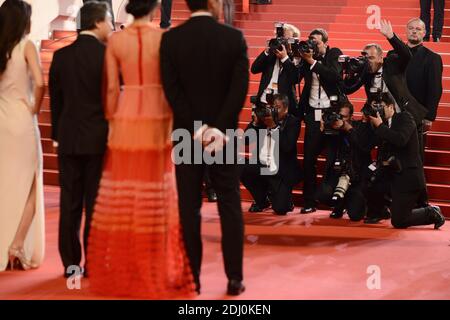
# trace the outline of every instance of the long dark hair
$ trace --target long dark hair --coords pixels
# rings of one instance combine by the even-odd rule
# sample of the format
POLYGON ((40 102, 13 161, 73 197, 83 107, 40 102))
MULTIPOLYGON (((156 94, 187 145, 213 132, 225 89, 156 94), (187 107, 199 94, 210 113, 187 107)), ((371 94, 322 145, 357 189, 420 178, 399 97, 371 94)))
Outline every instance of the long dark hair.
POLYGON ((23 0, 6 0, 0 7, 0 75, 2 75, 6 69, 7 64, 12 54, 13 49, 21 40, 25 33, 29 31, 31 23, 31 6, 23 0))

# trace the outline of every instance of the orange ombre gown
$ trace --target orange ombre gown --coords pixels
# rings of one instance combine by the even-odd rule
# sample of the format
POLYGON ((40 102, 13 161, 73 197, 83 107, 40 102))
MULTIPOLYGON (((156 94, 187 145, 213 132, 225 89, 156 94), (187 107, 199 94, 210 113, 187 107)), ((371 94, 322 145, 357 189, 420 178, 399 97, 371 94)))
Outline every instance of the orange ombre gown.
POLYGON ((193 280, 183 242, 179 219, 174 168, 171 157, 172 112, 165 98, 160 79, 159 50, 162 31, 149 24, 132 26, 111 36, 106 53, 106 69, 108 89, 106 101, 106 116, 110 123, 110 132, 104 170, 101 181, 91 227, 87 259, 91 289, 98 294, 155 299, 183 298, 194 292, 193 280), (119 72, 122 76, 124 84, 122 92, 119 89, 119 72))

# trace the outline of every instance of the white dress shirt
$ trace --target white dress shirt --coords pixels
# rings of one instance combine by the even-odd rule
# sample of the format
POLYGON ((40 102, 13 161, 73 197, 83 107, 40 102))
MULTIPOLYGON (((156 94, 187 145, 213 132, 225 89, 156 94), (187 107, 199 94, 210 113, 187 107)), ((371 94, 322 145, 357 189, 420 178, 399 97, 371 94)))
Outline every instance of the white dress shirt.
MULTIPOLYGON (((320 84, 320 82, 318 74, 314 72, 312 72, 312 81, 309 102, 309 104, 312 108, 317 109, 322 109, 329 108, 330 106, 330 100, 327 94, 323 88, 320 84)), ((321 63, 321 61, 316 61, 311 65, 310 70, 312 70, 316 64, 317 63, 321 63)))
POLYGON ((267 133, 265 136, 259 156, 259 159, 262 164, 267 166, 271 172, 276 172, 278 167, 276 161, 274 151, 275 153, 275 145, 276 141, 273 137, 273 133, 280 129, 277 127, 273 129, 267 129, 267 133))
MULTIPOLYGON (((278 94, 278 84, 279 76, 282 71, 282 64, 290 58, 287 56, 280 61, 280 59, 276 59, 276 63, 275 63, 271 79, 268 86, 266 88, 261 96, 260 101, 264 103, 267 103, 266 97, 267 95, 265 91, 265 90, 269 89, 273 89, 274 94, 278 94)), ((265 50, 265 55, 268 56, 267 52, 265 50)))
MULTIPOLYGON (((391 94, 392 95, 387 86, 385 82, 382 77, 383 66, 378 71, 374 78, 372 86, 372 88, 377 89, 377 90, 381 88, 382 92, 387 92, 391 94)), ((396 101, 394 99, 395 103, 395 109, 398 114, 401 111, 396 101)))

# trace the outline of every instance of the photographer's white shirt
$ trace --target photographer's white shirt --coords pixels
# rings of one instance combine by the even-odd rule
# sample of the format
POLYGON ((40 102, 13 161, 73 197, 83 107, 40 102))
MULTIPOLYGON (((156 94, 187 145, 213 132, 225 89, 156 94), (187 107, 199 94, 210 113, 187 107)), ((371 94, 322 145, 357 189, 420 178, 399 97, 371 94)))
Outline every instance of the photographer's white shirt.
MULTIPOLYGON (((385 82, 382 77, 383 67, 381 67, 378 71, 374 78, 371 89, 372 88, 377 89, 381 89, 383 93, 384 92, 387 92, 391 94, 392 95, 387 86, 385 82)), ((401 112, 401 111, 397 103, 394 98, 395 104, 395 109, 397 113, 401 112)))
MULTIPOLYGON (((320 84, 320 82, 318 74, 314 72, 312 72, 312 81, 309 100, 309 104, 312 108, 317 109, 325 109, 330 107, 330 100, 327 94, 323 88, 320 84)), ((315 63, 311 65, 310 69, 312 70, 316 63, 321 63, 321 61, 315 61, 315 63)))
MULTIPOLYGON (((275 63, 272 75, 272 77, 267 88, 266 88, 261 96, 260 101, 264 103, 267 103, 266 97, 267 95, 266 90, 271 88, 274 92, 274 94, 278 94, 278 84, 279 76, 281 72, 282 68, 282 63, 284 63, 289 57, 287 56, 280 61, 280 59, 276 59, 276 63, 275 63)), ((264 52, 267 57, 268 55, 266 51, 265 50, 264 52)))
POLYGON ((265 136, 259 156, 259 159, 262 164, 267 166, 271 172, 277 172, 278 168, 277 162, 275 156, 275 145, 276 141, 273 137, 273 133, 278 130, 279 130, 279 127, 277 127, 273 129, 265 129, 267 130, 267 134, 265 136))

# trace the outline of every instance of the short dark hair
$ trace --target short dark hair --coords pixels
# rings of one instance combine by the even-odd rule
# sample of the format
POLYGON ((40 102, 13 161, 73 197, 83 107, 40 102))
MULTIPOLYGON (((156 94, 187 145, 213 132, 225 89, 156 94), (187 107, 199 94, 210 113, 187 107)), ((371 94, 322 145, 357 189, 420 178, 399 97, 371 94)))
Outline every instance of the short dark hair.
POLYGON ((147 15, 155 8, 157 4, 157 0, 129 0, 127 5, 126 6, 126 12, 130 14, 135 18, 139 18, 143 17, 147 15))
POLYGON ((194 12, 200 10, 207 10, 208 8, 208 0, 186 0, 187 5, 192 12, 194 12))
POLYGON ((348 102, 346 102, 342 104, 340 108, 340 110, 344 108, 348 108, 349 110, 350 115, 353 115, 354 111, 354 107, 352 103, 348 102))
POLYGON ((105 21, 107 15, 110 9, 109 4, 105 2, 93 1, 89 1, 84 4, 80 10, 80 30, 83 31, 88 30, 92 30, 96 28, 96 23, 105 21))
POLYGON ((315 28, 317 29, 312 30, 309 36, 311 37, 313 35, 320 35, 322 36, 322 40, 324 43, 328 42, 328 34, 326 30, 322 28, 315 28))
POLYGON ((288 108, 289 106, 289 99, 287 95, 281 94, 277 94, 275 95, 274 96, 274 101, 280 101, 282 102, 284 107, 288 108))
POLYGON ((388 92, 383 92, 381 95, 381 100, 383 103, 384 101, 386 105, 395 105, 395 100, 393 96, 388 92))

